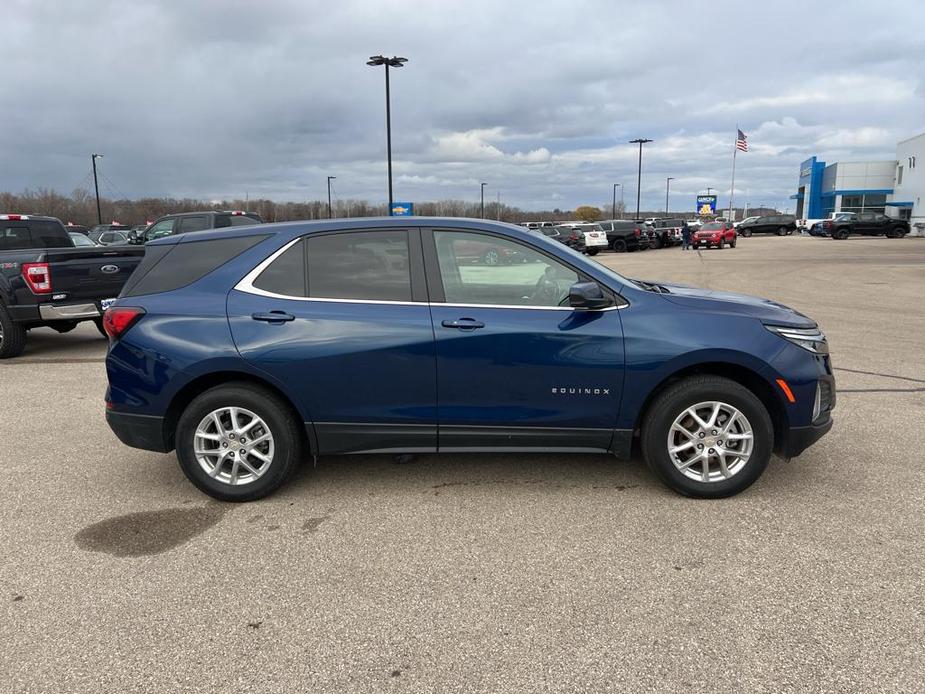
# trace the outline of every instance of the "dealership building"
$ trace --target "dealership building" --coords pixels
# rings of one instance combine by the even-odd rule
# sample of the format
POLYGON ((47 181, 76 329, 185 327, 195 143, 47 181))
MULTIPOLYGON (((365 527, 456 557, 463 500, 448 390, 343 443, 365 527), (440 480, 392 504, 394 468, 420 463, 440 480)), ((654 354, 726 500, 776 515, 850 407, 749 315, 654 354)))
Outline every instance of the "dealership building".
POLYGON ((828 164, 814 156, 801 164, 797 193, 789 196, 796 201, 796 218, 815 219, 823 218, 834 212, 877 212, 910 221, 913 230, 925 235, 925 133, 897 143, 896 158, 888 160, 839 162, 828 164))

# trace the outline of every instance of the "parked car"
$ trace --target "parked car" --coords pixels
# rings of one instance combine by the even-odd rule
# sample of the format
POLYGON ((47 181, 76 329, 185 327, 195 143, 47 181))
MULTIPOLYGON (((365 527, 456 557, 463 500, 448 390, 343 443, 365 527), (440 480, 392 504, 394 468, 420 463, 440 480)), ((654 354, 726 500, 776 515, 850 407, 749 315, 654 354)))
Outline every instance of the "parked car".
POLYGON ((85 234, 68 230, 68 235, 72 241, 75 247, 101 247, 102 245, 92 240, 85 234))
POLYGON ((108 224, 99 224, 92 227, 88 232, 88 236, 96 242, 102 243, 101 238, 104 234, 114 233, 118 232, 124 234, 126 238, 131 227, 126 225, 115 222, 108 224))
POLYGON ((565 244, 566 242, 567 234, 563 233, 558 227, 552 226, 541 226, 539 227, 531 228, 532 231, 542 234, 547 237, 565 244))
POLYGON ((745 219, 737 227, 738 233, 744 237, 749 237, 753 234, 758 233, 775 233, 780 236, 792 234, 796 229, 796 218, 792 215, 767 215, 758 217, 750 221, 745 219))
POLYGON ((69 234, 61 221, 53 217, 15 214, 0 214, 0 360, 20 355, 26 344, 28 330, 38 327, 50 327, 61 333, 74 329, 80 321, 94 320, 102 331, 101 312, 117 297, 122 287, 144 254, 144 249, 112 249, 101 247, 75 247, 75 237, 88 241, 87 237, 77 233, 69 234))
POLYGON ((750 223, 760 218, 760 216, 751 216, 745 218, 742 220, 733 224, 737 229, 743 224, 750 223))
POLYGON ((836 390, 825 336, 813 320, 776 302, 741 295, 626 278, 541 235, 512 225, 460 219, 405 218, 320 221, 223 230, 168 237, 150 243, 143 263, 104 318, 111 341, 107 357, 106 420, 119 439, 129 446, 163 452, 176 449, 181 468, 194 485, 215 498, 232 501, 256 500, 279 488, 307 454, 491 451, 606 452, 628 459, 636 439, 651 470, 670 487, 687 496, 718 498, 741 492, 761 476, 774 450, 785 459, 796 456, 831 429, 836 390), (515 266, 472 267, 456 249, 494 243, 529 261, 515 266), (384 267, 372 259, 384 256, 397 260, 384 267))
POLYGON ((650 236, 644 225, 633 221, 619 220, 607 220, 599 223, 606 234, 609 247, 616 252, 643 250, 649 248, 650 236))
POLYGON ((827 237, 831 235, 831 223, 825 223, 840 219, 852 219, 855 213, 851 212, 833 212, 825 219, 820 219, 798 220, 798 225, 801 220, 804 224, 800 231, 805 231, 812 236, 823 237, 827 237))
POLYGON ((691 244, 694 249, 715 247, 722 250, 727 244, 734 249, 737 244, 737 231, 731 223, 727 222, 710 222, 705 224, 692 234, 691 244))
POLYGON ((169 214, 158 219, 140 234, 136 236, 135 243, 143 243, 175 234, 194 232, 229 227, 246 226, 263 223, 262 218, 256 213, 238 210, 232 211, 206 211, 169 214))
POLYGON ((77 232, 81 234, 86 236, 89 232, 89 228, 83 225, 76 224, 72 222, 67 222, 66 227, 69 232, 77 232))
POLYGON ((851 234, 870 235, 884 235, 889 238, 901 238, 910 232, 910 226, 908 221, 889 217, 883 214, 874 212, 862 212, 849 216, 842 216, 836 219, 823 223, 824 227, 828 229, 832 238, 838 240, 847 239, 851 234))
POLYGON ((653 223, 651 227, 654 233, 654 248, 667 247, 682 244, 682 235, 681 231, 684 223, 681 219, 667 219, 656 219, 653 223))
POLYGON ((129 232, 119 231, 105 231, 98 234, 92 234, 88 235, 89 239, 103 246, 118 245, 125 245, 129 243, 129 232))
POLYGON ((566 236, 565 241, 566 245, 580 252, 593 256, 603 249, 609 247, 606 233, 600 225, 595 223, 568 223, 556 228, 565 231, 566 236))

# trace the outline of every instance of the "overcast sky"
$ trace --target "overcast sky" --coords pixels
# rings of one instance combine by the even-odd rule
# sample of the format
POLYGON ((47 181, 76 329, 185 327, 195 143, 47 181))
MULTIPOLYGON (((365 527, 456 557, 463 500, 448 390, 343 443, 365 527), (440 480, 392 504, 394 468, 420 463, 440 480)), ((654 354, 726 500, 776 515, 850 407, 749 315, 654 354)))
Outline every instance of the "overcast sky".
POLYGON ((211 0, 3 0, 0 72, 0 190, 51 187, 65 193, 89 185, 90 153, 101 152, 102 193, 112 196, 270 197, 279 200, 322 199, 327 175, 336 175, 337 197, 386 200, 384 69, 365 66, 368 56, 381 53, 408 57, 407 66, 392 73, 392 112, 396 200, 478 199, 479 181, 487 181, 486 197, 533 210, 609 202, 612 183, 623 183, 629 209, 635 206, 637 149, 626 140, 648 136, 643 162, 642 209, 664 207, 665 178, 672 175, 672 207, 691 210, 695 193, 718 188, 722 207, 728 195, 735 124, 748 134, 750 151, 737 157, 736 198, 787 207, 796 188, 800 161, 816 153, 827 161, 894 158, 896 141, 925 131, 925 4, 913 1, 691 2, 536 1, 268 0, 241 2, 211 0))

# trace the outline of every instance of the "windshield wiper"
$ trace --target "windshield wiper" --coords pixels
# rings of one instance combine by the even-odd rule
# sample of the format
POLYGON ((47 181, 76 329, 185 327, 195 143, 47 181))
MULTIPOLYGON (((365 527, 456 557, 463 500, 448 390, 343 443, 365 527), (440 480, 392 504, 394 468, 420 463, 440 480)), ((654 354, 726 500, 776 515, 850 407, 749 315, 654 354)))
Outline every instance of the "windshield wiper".
POLYGON ((630 280, 648 292, 649 291, 655 293, 664 294, 671 293, 667 287, 655 283, 647 282, 637 279, 632 279, 630 280))

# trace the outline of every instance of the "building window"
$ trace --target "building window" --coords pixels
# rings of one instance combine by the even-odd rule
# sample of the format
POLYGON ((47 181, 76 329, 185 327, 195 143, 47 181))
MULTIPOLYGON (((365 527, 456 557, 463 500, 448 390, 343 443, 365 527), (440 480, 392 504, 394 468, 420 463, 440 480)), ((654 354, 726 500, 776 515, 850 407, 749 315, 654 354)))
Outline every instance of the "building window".
POLYGON ((902 166, 898 166, 897 171, 897 185, 902 185, 903 175, 903 171, 904 167, 902 166))

